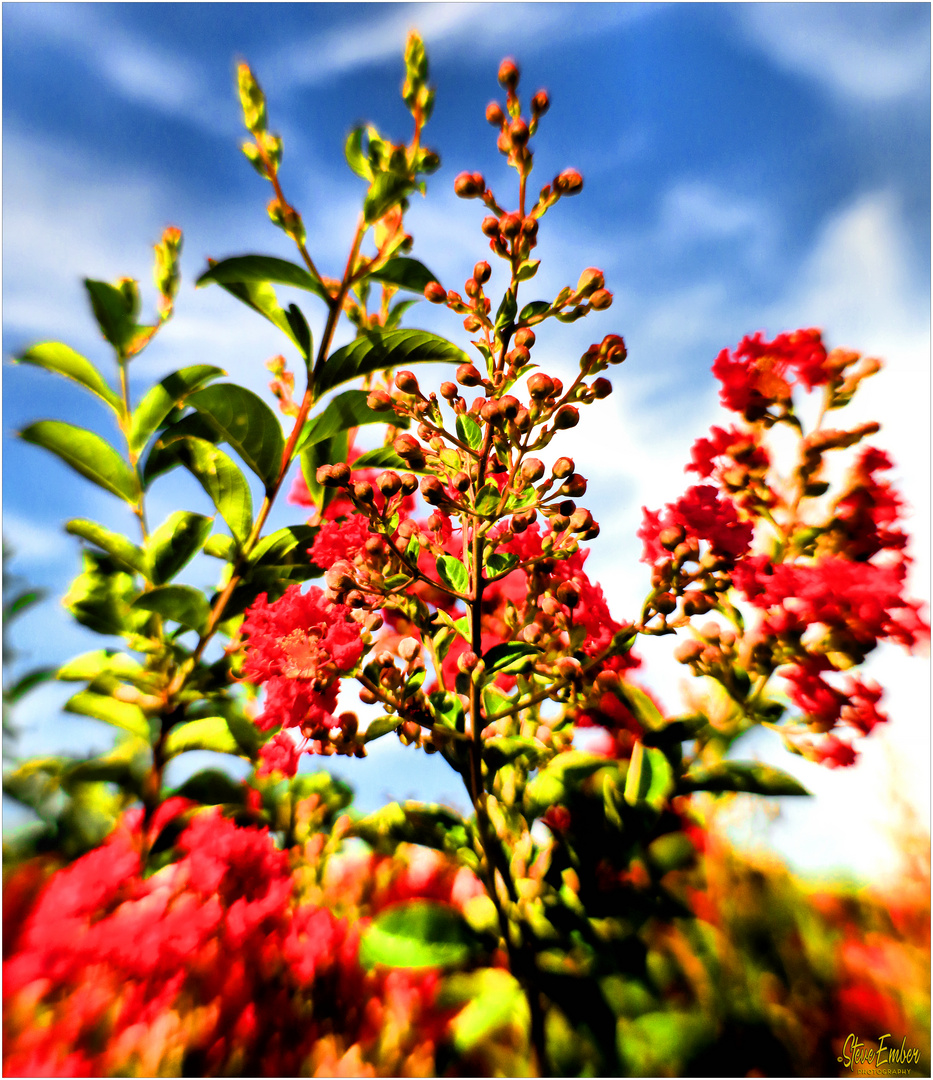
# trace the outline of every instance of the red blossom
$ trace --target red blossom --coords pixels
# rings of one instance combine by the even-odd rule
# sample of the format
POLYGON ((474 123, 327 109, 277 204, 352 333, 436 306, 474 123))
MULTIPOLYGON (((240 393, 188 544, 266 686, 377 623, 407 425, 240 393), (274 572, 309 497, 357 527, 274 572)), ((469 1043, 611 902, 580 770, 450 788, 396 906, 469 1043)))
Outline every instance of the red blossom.
POLYGON ((678 501, 667 505, 662 511, 653 512, 643 507, 644 521, 637 534, 644 543, 642 561, 652 564, 670 559, 670 554, 660 543, 660 535, 665 529, 680 526, 688 537, 707 542, 714 553, 735 559, 747 553, 753 534, 753 527, 750 522, 741 520, 733 502, 709 485, 698 485, 688 489, 678 501))
POLYGON ((764 341, 761 332, 743 339, 733 353, 723 349, 714 363, 711 371, 722 384, 720 398, 725 407, 753 419, 760 417, 771 403, 790 400, 792 383, 795 378, 808 390, 826 383, 834 374, 826 366, 827 354, 818 329, 806 329, 780 335, 772 341, 764 341))

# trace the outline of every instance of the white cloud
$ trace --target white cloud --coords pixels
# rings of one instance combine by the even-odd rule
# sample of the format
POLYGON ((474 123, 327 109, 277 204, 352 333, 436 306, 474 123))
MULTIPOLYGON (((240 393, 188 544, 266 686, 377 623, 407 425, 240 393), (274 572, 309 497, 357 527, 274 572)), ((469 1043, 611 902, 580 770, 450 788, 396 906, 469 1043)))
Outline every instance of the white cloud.
POLYGON ((34 568, 40 564, 48 564, 56 562, 68 556, 73 543, 63 532, 60 525, 50 527, 15 512, 5 511, 2 517, 2 528, 7 556, 13 558, 12 570, 17 573, 20 566, 34 568))
POLYGON ((845 99, 868 104, 883 104, 906 98, 928 97, 930 65, 930 18, 928 5, 894 4, 760 4, 735 4, 730 10, 748 38, 782 68, 813 80, 845 99))

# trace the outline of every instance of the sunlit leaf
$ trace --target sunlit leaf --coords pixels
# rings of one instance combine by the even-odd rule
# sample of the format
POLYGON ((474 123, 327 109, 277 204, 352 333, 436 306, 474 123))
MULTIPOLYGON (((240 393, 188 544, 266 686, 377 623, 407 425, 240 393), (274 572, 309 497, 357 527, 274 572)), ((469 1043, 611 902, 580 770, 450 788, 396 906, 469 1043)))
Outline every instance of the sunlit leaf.
POLYGON ((220 368, 209 365, 194 365, 172 373, 150 389, 143 397, 133 414, 129 439, 130 449, 139 453, 173 408, 183 404, 187 396, 211 380, 227 374, 220 368))
POLYGON ((460 913, 454 907, 429 900, 414 900, 394 905, 379 912, 362 935, 360 943, 360 962, 366 969, 379 965, 407 968, 446 967, 466 962, 476 950, 476 940, 460 913))
POLYGON ((65 344, 57 342, 47 342, 35 345, 16 358, 18 362, 33 364, 71 379, 83 386, 104 401, 118 413, 121 408, 121 399, 109 386, 93 364, 87 359, 65 344))
POLYGON ((454 344, 434 334, 425 331, 402 329, 379 334, 373 333, 359 338, 334 352, 325 363, 317 378, 316 391, 319 395, 350 380, 377 371, 423 362, 439 362, 461 364, 469 361, 466 354, 454 344))
POLYGON ((19 433, 26 442, 45 448, 55 454, 73 469, 99 486, 132 504, 136 499, 136 482, 132 470, 111 445, 98 435, 88 430, 58 420, 42 420, 29 425, 19 433))
POLYGON ((94 544, 110 555, 125 569, 148 576, 148 567, 144 552, 124 536, 86 519, 72 519, 66 523, 65 529, 69 533, 80 537, 94 544))
POLYGON ((268 487, 277 480, 281 468, 284 445, 281 427, 273 412, 259 397, 243 387, 232 384, 221 384, 196 391, 187 400, 214 428, 218 438, 228 443, 268 487))

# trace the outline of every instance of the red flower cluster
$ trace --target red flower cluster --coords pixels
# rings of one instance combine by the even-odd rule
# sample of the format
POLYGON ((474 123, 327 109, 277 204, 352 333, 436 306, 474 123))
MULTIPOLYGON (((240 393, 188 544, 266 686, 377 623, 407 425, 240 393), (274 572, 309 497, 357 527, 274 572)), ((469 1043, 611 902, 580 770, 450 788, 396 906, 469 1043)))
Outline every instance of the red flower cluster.
POLYGON ((671 548, 686 538, 706 542, 713 553, 734 560, 747 553, 753 534, 753 527, 751 523, 740 518, 735 506, 729 498, 720 495, 714 487, 707 485, 690 487, 683 497, 656 513, 643 508, 644 521, 637 534, 644 543, 642 561, 653 564, 670 559, 663 534, 669 530, 672 536, 671 548))
POLYGON ((772 341, 764 341, 761 332, 743 339, 732 354, 726 348, 719 354, 711 370, 723 385, 719 397, 726 408, 742 414, 749 420, 761 418, 771 403, 789 401, 793 381, 798 381, 808 389, 825 384, 836 373, 827 366, 827 353, 818 329, 806 329, 780 335, 772 341))

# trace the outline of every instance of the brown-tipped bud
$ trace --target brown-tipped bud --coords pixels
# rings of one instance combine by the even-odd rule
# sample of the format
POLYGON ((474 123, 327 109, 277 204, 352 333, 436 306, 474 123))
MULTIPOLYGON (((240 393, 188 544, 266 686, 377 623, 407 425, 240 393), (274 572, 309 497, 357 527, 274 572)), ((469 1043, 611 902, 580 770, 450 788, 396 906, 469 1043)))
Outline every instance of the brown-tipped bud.
POLYGON ((579 295, 588 296, 592 293, 604 287, 604 272, 597 268, 589 267, 582 272, 578 281, 576 292, 579 295))
POLYGON ((393 404, 392 398, 385 390, 377 389, 370 392, 367 398, 367 405, 370 410, 381 412, 386 411, 392 408, 393 404))
POLYGON ((552 475, 557 479, 564 479, 573 474, 575 467, 572 459, 568 457, 560 457, 554 464, 552 468, 552 475))
POLYGON ((430 505, 439 505, 446 500, 446 494, 443 486, 438 478, 433 476, 427 476, 422 479, 420 485, 420 490, 423 497, 430 505))
POLYGON ((417 378, 412 371, 404 370, 397 373, 394 381, 397 388, 404 393, 409 394, 418 394, 420 390, 417 378))
POLYGON ((521 234, 529 240, 533 242, 536 238, 539 227, 538 219, 529 215, 523 218, 521 226, 521 234))
POLYGON ((393 471, 383 471, 376 479, 376 485, 384 497, 390 498, 396 495, 401 490, 402 484, 401 479, 397 473, 393 471))
POLYGON ((518 235, 521 227, 521 219, 518 214, 512 213, 506 213, 499 219, 499 230, 503 236, 511 239, 518 235))
POLYGON ((522 146, 527 143, 529 136, 529 131, 527 123, 519 117, 512 120, 508 128, 511 139, 516 146, 522 146))
POLYGON ((499 220, 496 216, 489 215, 484 218, 481 224, 481 230, 487 237, 494 238, 499 236, 499 220))
POLYGON ((550 518, 550 523, 551 529, 554 534, 563 533, 569 526, 569 517, 563 514, 557 513, 550 518))
POLYGON ((470 486, 470 478, 468 474, 460 470, 451 480, 452 485, 457 491, 462 493, 467 491, 470 486))
POLYGON ((316 471, 316 480, 319 485, 327 487, 334 487, 339 485, 334 476, 334 465, 326 464, 319 467, 316 471))
POLYGON ((473 279, 482 285, 489 280, 491 273, 491 268, 488 262, 480 261, 475 264, 473 271, 473 279))
POLYGON ((513 422, 518 431, 524 433, 530 430, 532 424, 530 412, 525 407, 521 407, 514 418, 513 422))
POLYGON ((400 457, 406 458, 422 454, 422 448, 416 439, 407 433, 403 433, 396 437, 393 443, 393 447, 395 451, 400 457))
POLYGON ((672 525, 661 530, 658 537, 659 541, 664 548, 669 551, 673 551, 684 541, 686 534, 684 528, 679 525, 672 525))
POLYGON ((353 493, 355 498, 361 502, 366 503, 371 503, 374 499, 374 491, 372 485, 365 481, 359 481, 353 485, 353 493))
POLYGON ((556 589, 555 594, 558 601, 572 610, 579 603, 580 597, 580 587, 574 582, 569 580, 561 583, 556 589))
POLYGON ((553 420, 554 427, 559 430, 565 430, 575 427, 579 421, 579 411, 576 407, 566 404, 559 409, 553 420))
POLYGON ((535 483, 543 477, 546 468, 541 460, 530 456, 523 461, 520 472, 521 477, 528 483, 535 483))
POLYGON ((455 383, 449 381, 441 382, 440 390, 441 396, 449 401, 453 401, 459 397, 459 389, 455 383))
POLYGON ((549 376, 541 372, 537 372, 528 378, 527 383, 530 396, 534 399, 545 399, 551 396, 554 392, 554 382, 549 376))
POLYGON ((475 315, 466 315, 463 321, 464 328, 468 333, 473 333, 480 329, 483 324, 481 319, 475 315))
POLYGON ((433 433, 432 429, 422 423, 418 425, 417 432, 419 438, 424 441, 429 441, 432 439, 433 433))
POLYGON ((433 303, 440 304, 446 302, 447 296, 447 292, 439 282, 435 281, 430 281, 424 290, 424 294, 427 300, 433 303))
POLYGON ((576 504, 570 499, 566 499, 557 504, 557 510, 560 515, 568 519, 576 510, 576 504))
POLYGON ((405 637, 398 643, 398 652, 400 657, 407 662, 414 660, 421 653, 421 647, 420 643, 416 638, 410 637, 405 637))
POLYGON ((418 489, 418 479, 413 473, 407 473, 400 476, 402 493, 407 496, 412 494, 418 489))
POLYGON ((328 569, 325 573, 325 582, 330 590, 336 593, 342 593, 354 587, 355 583, 353 579, 346 571, 346 564, 338 564, 328 569))
POLYGON ((683 604, 684 614, 689 617, 705 614, 711 610, 714 605, 714 601, 709 598, 705 593, 698 593, 692 592, 685 596, 683 604))
POLYGON ((676 597, 671 593, 664 593, 654 599, 653 604, 655 610, 665 615, 672 613, 676 608, 677 602, 676 597))
POLYGON ((481 173, 475 172, 462 172, 454 180, 454 190, 457 196, 463 198, 472 198, 481 197, 485 191, 485 181, 481 173))
POLYGON ((517 345, 507 354, 507 359, 510 365, 516 368, 520 367, 526 364, 530 361, 530 351, 524 346, 517 345))
POLYGON ((595 523, 589 510, 581 508, 574 511, 570 518, 570 528, 572 532, 577 533, 588 532, 594 527, 595 523))
POLYGON ((506 118, 502 108, 498 102, 493 101, 488 104, 486 110, 485 114, 487 122, 494 126, 501 126, 506 118))
POLYGON ((447 301, 448 305, 455 307, 463 304, 463 299, 455 290, 449 290, 447 294, 447 301))
POLYGON ((336 486, 344 486, 350 483, 351 475, 351 469, 344 461, 333 465, 333 478, 336 486))
POLYGON ((544 115, 548 111, 550 104, 548 92, 542 89, 535 94, 531 101, 531 109, 532 115, 536 117, 544 115))
POLYGON ((488 423, 494 424, 500 419, 499 402, 497 399, 489 399, 481 406, 480 413, 482 419, 488 423))
POLYGON ((534 332, 529 328, 525 327, 519 329, 514 336, 515 345, 530 349, 534 346, 536 339, 534 332))
POLYGON ((507 58, 502 61, 498 70, 498 80, 501 85, 508 90, 514 91, 518 84, 519 80, 519 69, 513 58, 507 58))
POLYGON ((592 385, 592 389, 594 394, 597 399, 603 399, 609 396, 612 392, 612 385, 610 381, 604 377, 600 377, 595 380, 592 385))
POLYGON ((469 363, 464 363, 459 366, 456 373, 456 379, 462 386, 473 387, 479 385, 484 381, 480 373, 474 365, 469 363))
POLYGON ((617 364, 623 362, 626 358, 627 352, 624 340, 620 335, 612 334, 606 336, 597 348, 599 355, 611 364, 617 364))
POLYGON ((582 667, 579 661, 574 657, 561 657, 555 664, 557 671, 561 677, 567 680, 573 680, 580 677, 582 671, 582 667))
POLYGON ((521 405, 518 399, 511 395, 506 395, 499 400, 499 415, 506 420, 513 420, 517 414, 521 405))
POLYGON ((560 173, 553 181, 553 190, 560 195, 565 196, 573 195, 578 193, 582 190, 583 182, 582 176, 575 170, 571 169, 567 169, 560 173))
POLYGON ((590 305, 595 310, 603 310, 607 309, 611 306, 613 299, 613 294, 605 289, 599 289, 590 296, 590 305))
POLYGON ((580 474, 574 473, 567 478, 559 490, 559 494, 571 498, 579 498, 583 496, 587 489, 587 480, 580 474))
POLYGON ((673 656, 676 661, 682 664, 689 664, 694 662, 700 657, 705 647, 698 641, 694 639, 681 641, 673 651, 673 656))
POLYGON ((444 526, 446 519, 445 515, 435 512, 428 517, 427 526, 429 530, 435 533, 440 533, 444 526))
POLYGON ((413 536, 418 533, 418 528, 415 522, 410 519, 406 519, 400 522, 398 529, 398 537, 402 540, 407 542, 413 536))
POLYGON ((533 507, 517 512, 512 518, 509 527, 513 533, 520 533, 526 531, 529 526, 535 522, 537 512, 533 507))
POLYGON ((464 291, 469 298, 474 299, 479 295, 481 290, 480 283, 473 278, 469 278, 464 285, 464 291))
POLYGON ((544 636, 544 632, 541 626, 536 623, 531 623, 523 628, 521 635, 524 640, 530 644, 538 644, 544 636))

